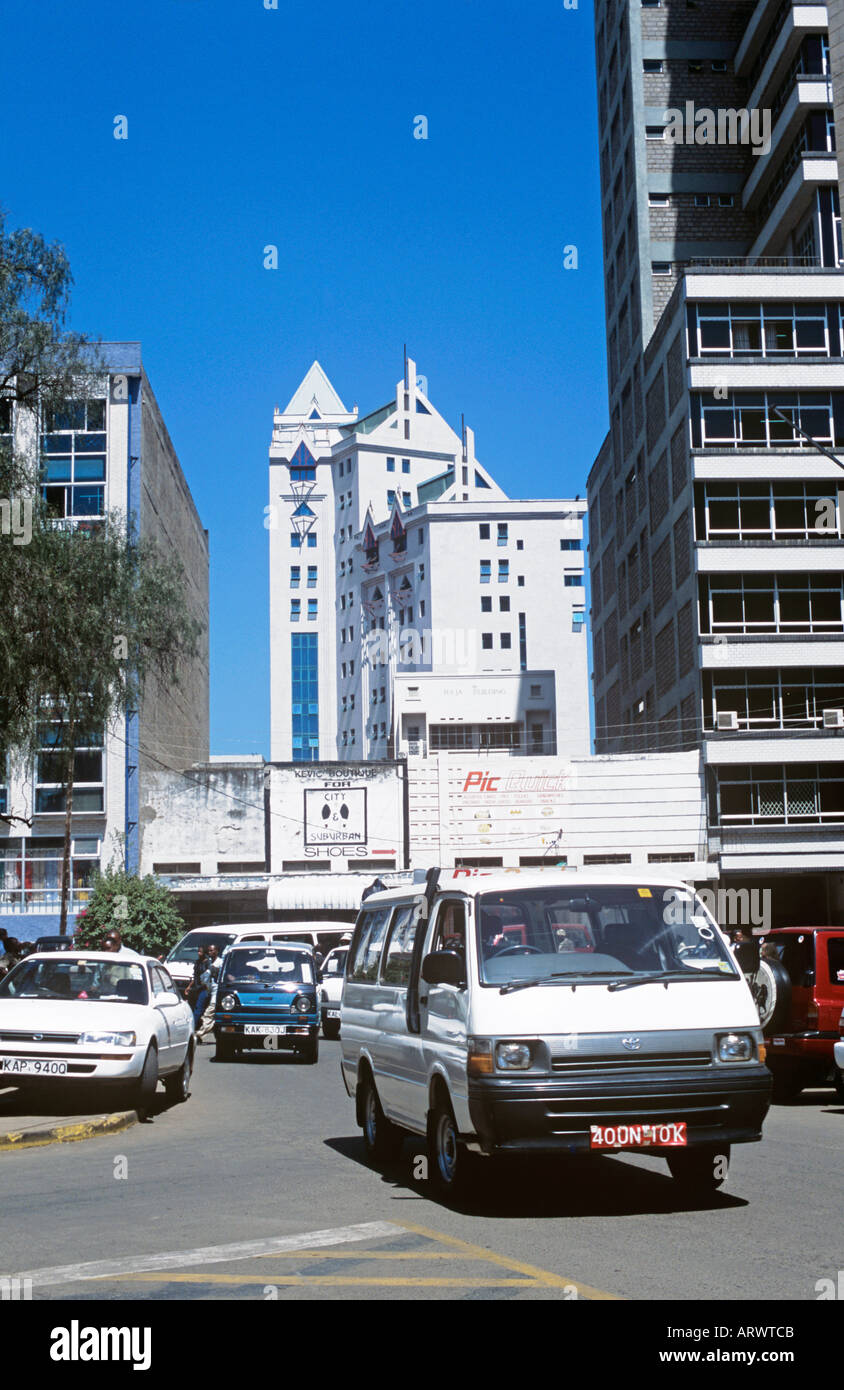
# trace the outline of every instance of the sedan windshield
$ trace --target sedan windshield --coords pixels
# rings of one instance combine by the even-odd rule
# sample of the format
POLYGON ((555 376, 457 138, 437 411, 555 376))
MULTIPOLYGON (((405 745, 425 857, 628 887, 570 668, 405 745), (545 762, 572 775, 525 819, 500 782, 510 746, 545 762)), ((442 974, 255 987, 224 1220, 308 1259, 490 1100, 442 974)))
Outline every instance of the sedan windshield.
POLYGON ((651 978, 694 979, 706 975, 739 977, 732 958, 691 890, 631 886, 571 886, 482 894, 477 899, 477 933, 481 982, 501 986, 518 981, 570 983, 577 980, 631 981, 651 978))
POLYGON ((33 957, 24 961, 0 983, 0 998, 60 1000, 67 1002, 105 1001, 146 1005, 149 997, 145 971, 143 966, 116 959, 108 961, 77 957, 61 960, 33 957))
POLYGON ((280 988, 314 983, 314 969, 312 956, 303 951, 292 951, 262 947, 234 949, 227 953, 223 963, 222 989, 233 986, 263 988, 280 988))
POLYGON ((200 945, 207 947, 214 943, 220 954, 235 938, 236 933, 229 932, 211 933, 204 930, 190 933, 182 939, 167 957, 167 962, 195 963, 198 958, 198 952, 200 945))

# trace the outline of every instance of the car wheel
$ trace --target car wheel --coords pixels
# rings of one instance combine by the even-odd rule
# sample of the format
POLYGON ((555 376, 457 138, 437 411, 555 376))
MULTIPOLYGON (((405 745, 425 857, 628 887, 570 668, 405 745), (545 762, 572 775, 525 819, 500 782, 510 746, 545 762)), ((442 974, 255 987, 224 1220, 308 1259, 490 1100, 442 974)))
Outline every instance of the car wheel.
POLYGON ((190 1096, 190 1086, 194 1061, 194 1050, 193 1045, 189 1043, 183 1063, 178 1071, 164 1079, 164 1089, 169 1100, 176 1103, 185 1103, 190 1096))
POLYGON ((469 1184, 472 1157, 459 1138, 459 1132, 451 1105, 446 1097, 441 1094, 429 1113, 428 1128, 428 1157, 429 1177, 436 1191, 447 1199, 454 1199, 465 1194, 469 1184))
POLYGON ((326 1040, 336 1040, 340 1034, 340 1023, 336 1020, 323 1021, 322 1026, 323 1035, 326 1040))
POLYGON ((792 989, 790 977, 786 968, 778 959, 761 958, 756 972, 751 981, 752 990, 759 1014, 760 1023, 765 1033, 770 1034, 775 1032, 786 1024, 789 1016, 792 989))
POLYGON ((385 1162, 396 1158, 400 1152, 403 1144, 403 1133, 385 1117, 372 1076, 367 1072, 360 1084, 361 1089, 360 1102, 360 1121, 362 1125, 364 1142, 368 1158, 375 1163, 385 1162))
POLYGON ((776 1104, 787 1104, 796 1098, 803 1089, 804 1081, 799 1065, 792 1060, 787 1058, 767 1062, 773 1077, 772 1094, 772 1101, 776 1104))
POLYGON ((305 1045, 296 1049, 295 1056, 297 1060, 306 1064, 315 1064, 318 1062, 319 1050, 319 1045, 318 1034, 311 1038, 305 1045))
POLYGON ((230 1038, 218 1037, 216 1041, 215 1062, 229 1062, 233 1060, 236 1054, 236 1050, 235 1043, 230 1038))
POLYGON ((704 1196, 719 1189, 727 1177, 730 1157, 730 1145, 709 1145, 703 1147, 676 1151, 666 1158, 672 1178, 687 1192, 704 1196))
POLYGON ((140 1118, 145 1118, 149 1115, 153 1102, 159 1079, 158 1056, 156 1048, 151 1044, 147 1051, 141 1075, 136 1084, 134 1103, 140 1118))

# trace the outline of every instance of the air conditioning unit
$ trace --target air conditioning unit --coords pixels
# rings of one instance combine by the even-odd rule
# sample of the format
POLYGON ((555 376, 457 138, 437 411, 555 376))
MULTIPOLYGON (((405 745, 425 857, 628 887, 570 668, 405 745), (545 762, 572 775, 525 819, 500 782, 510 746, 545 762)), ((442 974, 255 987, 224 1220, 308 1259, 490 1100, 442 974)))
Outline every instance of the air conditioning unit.
POLYGON ((739 727, 738 720, 738 714, 734 711, 727 711, 723 712, 718 712, 716 716, 716 727, 718 731, 737 731, 739 727))
POLYGON ((823 709, 823 727, 826 729, 839 729, 844 728, 844 709, 831 708, 833 709, 823 709))

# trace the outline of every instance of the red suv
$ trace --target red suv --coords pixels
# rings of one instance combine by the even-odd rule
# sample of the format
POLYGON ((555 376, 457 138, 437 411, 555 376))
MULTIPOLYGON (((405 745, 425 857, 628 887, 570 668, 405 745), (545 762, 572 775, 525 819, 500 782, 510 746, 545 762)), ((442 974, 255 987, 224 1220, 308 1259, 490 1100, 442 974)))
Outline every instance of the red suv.
POLYGON ((839 1022, 844 1008, 844 927, 787 927, 773 929, 764 939, 758 971, 753 982, 768 1050, 766 1062, 773 1075, 773 1100, 778 1104, 792 1099, 806 1086, 833 1085, 844 1100, 844 1085, 833 1058, 833 1046, 840 1038, 839 1022))

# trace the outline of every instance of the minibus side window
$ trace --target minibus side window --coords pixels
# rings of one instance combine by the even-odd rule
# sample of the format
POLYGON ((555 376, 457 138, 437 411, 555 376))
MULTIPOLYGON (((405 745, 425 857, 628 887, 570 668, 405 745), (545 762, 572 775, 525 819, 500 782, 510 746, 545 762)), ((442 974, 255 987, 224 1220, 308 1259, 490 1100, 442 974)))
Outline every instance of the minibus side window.
POLYGON ((409 982, 414 941, 419 922, 417 904, 411 904, 397 909, 385 953, 381 976, 381 983, 407 988, 409 982))
POLYGON ((373 982, 377 979, 380 956, 391 913, 391 908, 381 908, 366 913, 348 973, 348 979, 356 981, 373 982))
POLYGON ((466 944, 465 904, 461 901, 447 901, 442 903, 438 915, 435 933, 431 948, 432 951, 455 951, 462 955, 465 961, 466 944))

